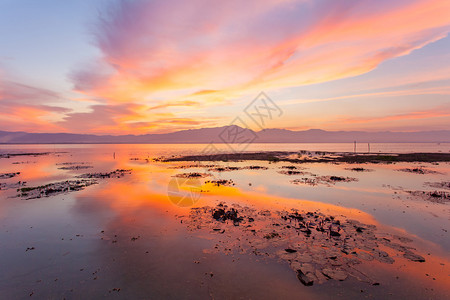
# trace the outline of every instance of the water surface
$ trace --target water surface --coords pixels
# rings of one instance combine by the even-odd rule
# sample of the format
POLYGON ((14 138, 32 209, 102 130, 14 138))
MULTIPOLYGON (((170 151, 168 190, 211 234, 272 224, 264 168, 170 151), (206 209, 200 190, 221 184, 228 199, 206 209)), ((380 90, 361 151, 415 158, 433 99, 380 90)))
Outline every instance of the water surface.
MULTIPOLYGON (((28 200, 17 197, 16 188, 0 189, 0 290, 4 299, 39 298, 108 298, 112 297, 145 299, 152 298, 265 298, 304 297, 321 299, 336 298, 349 299, 364 296, 375 298, 440 298, 448 296, 450 247, 450 212, 448 203, 438 203, 411 195, 406 191, 434 191, 424 183, 449 181, 450 164, 409 163, 352 165, 307 163, 300 166, 320 177, 330 175, 357 178, 352 182, 339 182, 333 185, 296 185, 291 181, 305 176, 279 174, 286 163, 252 162, 219 162, 214 164, 240 167, 244 169, 227 172, 214 172, 205 167, 179 169, 192 163, 162 163, 151 159, 161 156, 198 154, 206 145, 1 145, 0 153, 51 152, 41 156, 16 156, 0 159, 0 173, 21 172, 17 177, 0 179, 0 183, 11 184, 25 181, 28 187, 73 179, 78 175, 89 172, 107 172, 117 169, 132 169, 132 174, 119 178, 106 179, 81 191, 28 200), (176 206, 167 195, 173 176, 189 172, 204 172, 212 175, 199 181, 227 179, 234 182, 235 186, 210 188, 195 202, 194 207, 215 206, 220 202, 235 203, 255 208, 272 210, 309 209, 341 215, 375 225, 386 233, 399 234, 412 239, 412 246, 427 259, 425 263, 411 262, 400 257, 391 265, 373 263, 367 272, 379 280, 380 285, 374 286, 351 279, 343 281, 328 280, 325 284, 304 287, 287 264, 274 259, 233 251, 226 253, 209 251, 223 238, 203 230, 191 231, 180 221, 180 217, 189 215, 190 207, 176 206), (400 169, 422 167, 437 173, 417 174, 399 171, 400 169), (93 166, 88 169, 59 169, 68 164, 93 166), (371 172, 353 172, 348 167, 367 167, 371 172), (245 169, 249 165, 264 166, 268 169, 245 169)), ((246 151, 283 150, 353 151, 353 144, 253 144, 246 151)), ((371 144, 371 152, 449 152, 449 144, 371 144)), ((226 152, 226 145, 217 145, 220 150, 226 152)))

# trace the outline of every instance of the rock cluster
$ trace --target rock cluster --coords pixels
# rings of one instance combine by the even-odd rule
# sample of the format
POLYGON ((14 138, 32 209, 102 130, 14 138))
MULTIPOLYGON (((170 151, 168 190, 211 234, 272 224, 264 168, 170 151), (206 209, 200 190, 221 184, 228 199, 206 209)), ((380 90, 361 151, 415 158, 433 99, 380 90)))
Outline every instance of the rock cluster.
POLYGON ((120 178, 128 174, 131 174, 132 169, 118 169, 113 171, 104 173, 100 172, 94 173, 88 173, 77 176, 75 177, 80 178, 95 178, 99 179, 110 178, 120 178))
POLYGON ((320 185, 331 186, 335 184, 337 182, 354 182, 359 180, 357 178, 349 177, 333 176, 335 175, 327 176, 318 176, 313 174, 312 177, 304 177, 300 179, 296 179, 292 181, 291 182, 295 184, 304 184, 313 186, 320 185))
POLYGON ((18 197, 22 197, 26 199, 32 199, 51 196, 81 190, 88 186, 99 183, 94 179, 81 179, 77 180, 70 180, 52 183, 45 185, 34 187, 24 187, 18 189, 18 197))
POLYGON ((372 284, 378 284, 377 280, 366 275, 360 267, 367 261, 375 261, 393 265, 397 256, 415 262, 425 262, 424 258, 415 252, 415 249, 406 244, 411 242, 410 238, 380 233, 374 225, 366 224, 340 216, 327 215, 320 212, 308 212, 295 210, 284 211, 257 210, 252 208, 235 205, 231 208, 222 203, 215 207, 200 207, 191 209, 189 216, 181 216, 181 221, 189 230, 196 231, 201 230, 220 235, 220 239, 212 251, 228 253, 251 253, 259 256, 270 257, 288 263, 302 283, 307 286, 317 283, 323 283, 329 280, 344 280, 350 277, 372 284))
POLYGON ((11 173, 0 173, 0 179, 7 179, 12 178, 18 175, 20 175, 20 172, 15 172, 11 173))

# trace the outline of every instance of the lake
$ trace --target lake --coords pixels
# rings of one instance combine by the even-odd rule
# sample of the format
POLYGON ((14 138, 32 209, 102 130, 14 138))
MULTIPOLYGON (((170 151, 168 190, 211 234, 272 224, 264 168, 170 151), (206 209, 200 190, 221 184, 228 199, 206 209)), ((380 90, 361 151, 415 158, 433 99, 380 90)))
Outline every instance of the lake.
MULTIPOLYGON (((301 298, 327 299, 394 298, 448 298, 450 282, 450 209, 447 199, 433 196, 435 192, 448 193, 450 164, 445 162, 434 163, 406 162, 387 164, 301 163, 260 161, 218 162, 163 162, 160 157, 199 154, 208 146, 199 144, 105 145, 0 145, 0 154, 13 154, 0 159, 0 291, 2 299, 43 298, 47 299, 112 298, 147 299, 152 298, 197 299, 255 298, 260 299, 301 298), (300 268, 315 284, 306 287, 298 277, 300 268), (236 208, 241 219, 226 214, 236 208)), ((245 151, 313 151, 354 152, 354 143, 330 144, 251 144, 245 151)), ((370 144, 370 153, 450 152, 450 143, 379 144, 370 144)), ((368 144, 357 144, 357 152, 368 153, 368 144)), ((217 144, 217 151, 227 153, 229 145, 217 144)))

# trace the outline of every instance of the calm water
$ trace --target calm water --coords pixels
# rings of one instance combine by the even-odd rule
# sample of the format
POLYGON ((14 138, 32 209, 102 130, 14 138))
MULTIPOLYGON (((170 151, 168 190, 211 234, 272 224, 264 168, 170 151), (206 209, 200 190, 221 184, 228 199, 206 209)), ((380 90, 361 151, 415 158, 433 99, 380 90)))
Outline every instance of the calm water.
MULTIPOLYGON (((99 145, 59 144, 57 145, 0 145, 0 153, 28 151, 65 151, 65 149, 84 149, 84 151, 91 149, 109 151, 125 151, 129 154, 134 152, 137 153, 147 153, 153 155, 178 155, 199 154, 207 148, 208 144, 144 144, 122 145, 99 145)), ((252 143, 244 150, 248 152, 255 151, 297 151, 301 150, 314 151, 347 152, 354 152, 354 143, 312 143, 264 144, 252 143)), ((437 153, 439 152, 446 153, 450 152, 450 143, 370 143, 370 149, 370 153, 411 153, 416 152, 437 153)), ((224 144, 214 144, 214 147, 221 152, 228 152, 234 149, 224 144)), ((369 145, 365 143, 356 145, 357 152, 364 153, 369 151, 369 145)))
MULTIPOLYGON (((35 297, 40 299, 121 298, 145 299, 154 298, 195 299, 264 298, 268 299, 291 298, 343 299, 367 297, 372 298, 444 298, 449 296, 450 276, 450 214, 449 203, 434 203, 420 197, 414 197, 405 191, 434 191, 424 183, 449 181, 450 164, 365 164, 372 172, 352 172, 345 164, 303 164, 307 171, 320 176, 331 175, 357 178, 356 182, 344 182, 331 186, 294 185, 291 181, 303 176, 279 174, 283 163, 250 162, 254 165, 266 166, 267 170, 240 170, 229 172, 211 172, 214 179, 232 179, 236 186, 216 188, 202 194, 195 206, 215 205, 220 201, 243 204, 260 209, 309 208, 343 215, 373 224, 387 232, 407 236, 413 240, 412 245, 427 261, 423 263, 413 263, 398 257, 393 265, 372 264, 369 272, 380 277, 380 287, 354 281, 330 281, 322 285, 303 286, 288 266, 275 260, 239 253, 228 254, 208 252, 221 238, 207 232, 187 230, 177 217, 189 215, 190 208, 176 206, 166 195, 174 175, 186 172, 208 172, 204 167, 183 169, 176 168, 191 163, 163 163, 145 160, 157 157, 200 153, 206 145, 0 145, 0 153, 39 152, 53 152, 43 156, 19 156, 0 159, 0 173, 21 172, 17 177, 0 180, 0 184, 14 184, 24 180, 28 187, 71 179, 85 172, 106 172, 118 169, 133 169, 132 174, 119 178, 106 179, 81 191, 29 200, 16 197, 16 188, 0 190, 0 299, 21 299, 35 297), (60 163, 83 163, 94 168, 77 170, 63 170, 60 163), (412 174, 398 169, 422 167, 436 172, 431 174, 412 174)), ((246 151, 282 150, 353 151, 353 144, 252 144, 246 151)), ((450 152, 450 144, 371 144, 371 152, 450 152)), ((249 162, 238 162, 227 165, 245 167, 249 162)), ((226 151, 226 145, 216 145, 220 151, 226 151)), ((360 145, 357 150, 364 153, 366 145, 360 145)))

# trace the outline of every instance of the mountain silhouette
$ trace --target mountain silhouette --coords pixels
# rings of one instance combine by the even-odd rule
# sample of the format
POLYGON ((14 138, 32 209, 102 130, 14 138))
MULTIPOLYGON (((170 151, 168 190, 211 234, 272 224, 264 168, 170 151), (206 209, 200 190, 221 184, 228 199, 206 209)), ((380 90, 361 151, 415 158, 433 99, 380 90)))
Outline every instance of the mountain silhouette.
POLYGON ((407 132, 394 132, 388 131, 376 132, 354 131, 328 131, 317 129, 313 129, 301 131, 294 131, 283 129, 266 129, 259 131, 254 131, 250 129, 245 129, 234 125, 229 126, 183 130, 170 133, 158 134, 128 135, 105 135, 83 134, 61 133, 38 133, 16 132, 0 131, 0 144, 62 144, 69 143, 73 144, 94 143, 106 144, 111 143, 156 143, 223 143, 225 142, 230 143, 243 141, 239 139, 234 140, 232 135, 237 133, 249 139, 255 143, 343 143, 356 141, 360 143, 367 142, 393 143, 394 142, 450 142, 450 130, 407 132))

